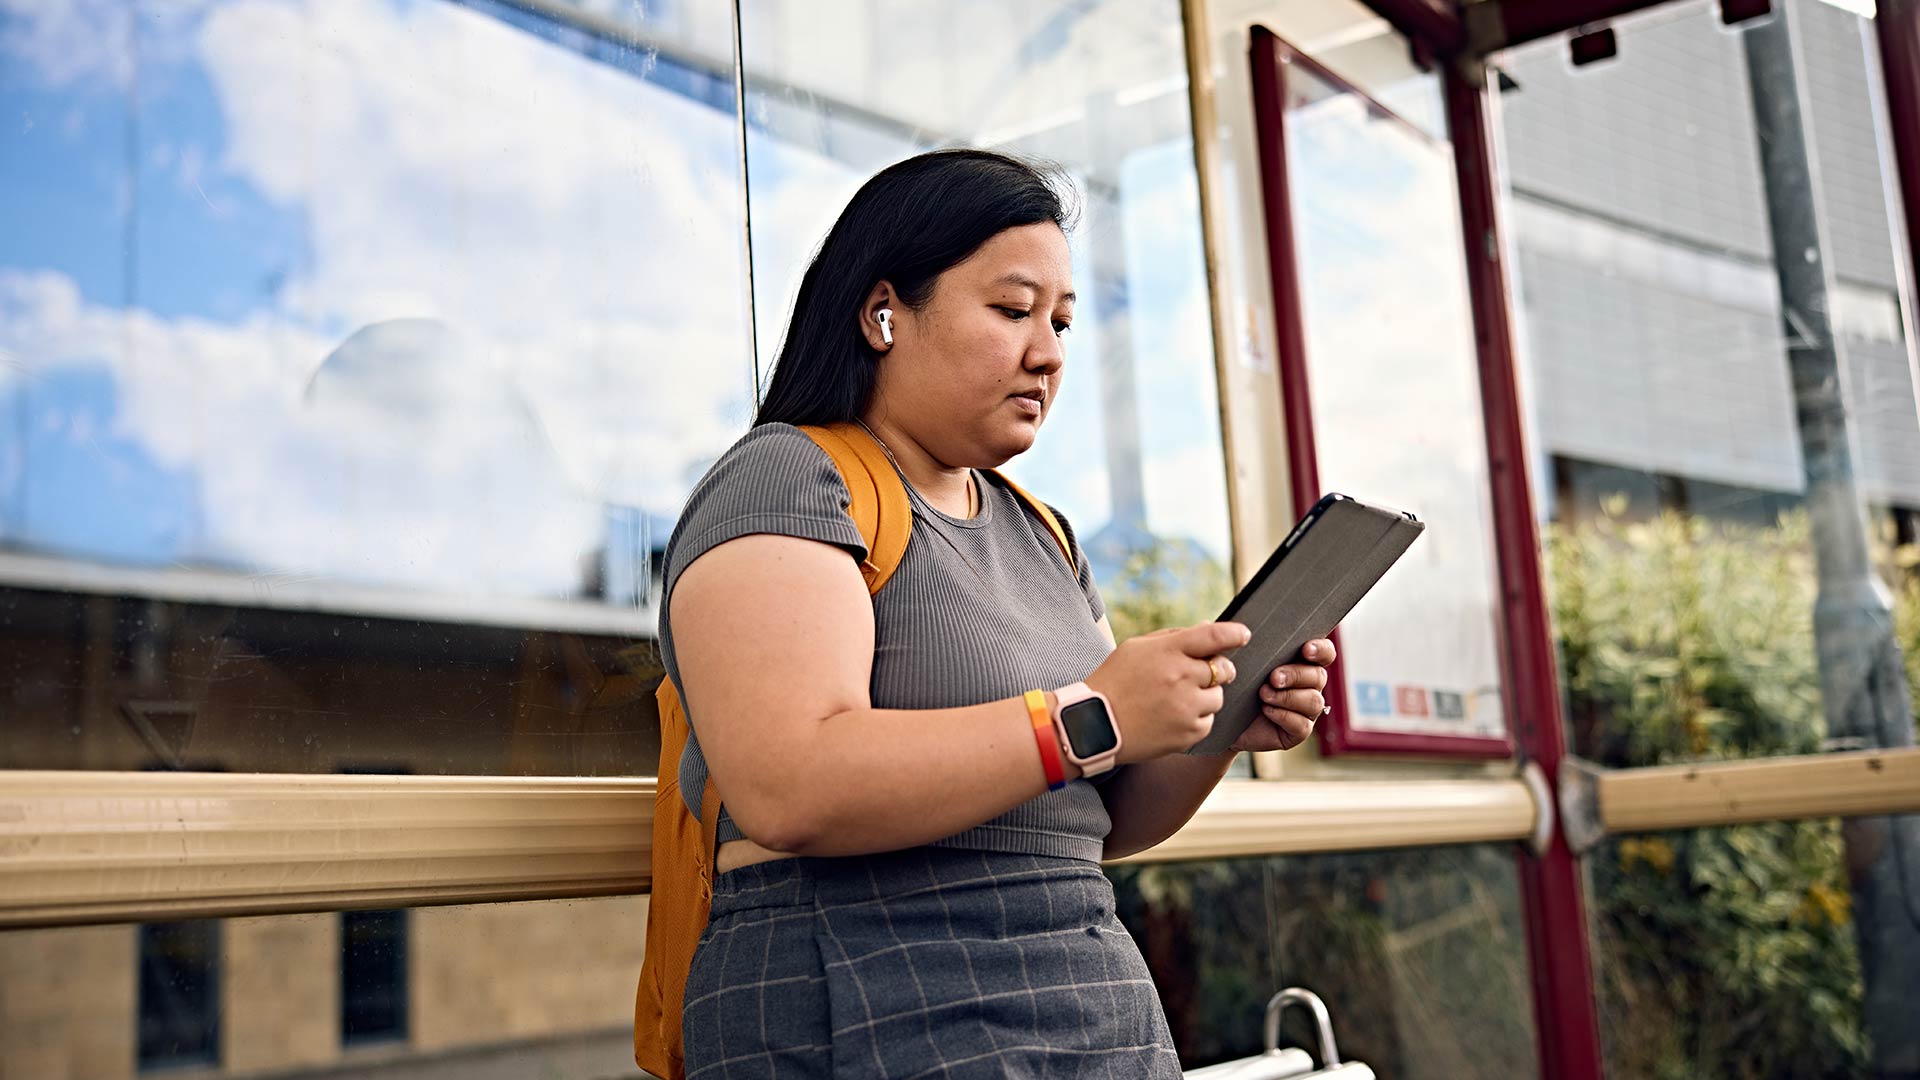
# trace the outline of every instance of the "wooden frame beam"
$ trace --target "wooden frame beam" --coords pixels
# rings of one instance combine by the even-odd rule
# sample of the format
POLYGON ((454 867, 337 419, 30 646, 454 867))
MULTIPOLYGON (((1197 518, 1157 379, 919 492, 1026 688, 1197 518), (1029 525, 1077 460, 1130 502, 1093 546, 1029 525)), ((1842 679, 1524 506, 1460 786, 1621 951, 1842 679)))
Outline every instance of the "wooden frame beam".
MULTIPOLYGON (((641 894, 648 890, 653 780, 635 779, 0 771, 0 928, 641 894)), ((1277 782, 1233 779, 1222 784, 1182 832, 1126 862, 1163 862, 1526 840, 1551 820, 1526 782, 1515 778, 1486 780, 1277 782)), ((1611 834, 1793 818, 1920 812, 1920 748, 1602 772, 1597 781, 1601 822, 1611 834)))
POLYGON ((91 923, 629 894, 647 890, 653 781, 647 780, 55 771, 0 771, 0 927, 91 923))
POLYGON ((1364 0, 1367 6, 1386 19, 1400 32, 1432 54, 1444 56, 1456 53, 1466 45, 1467 37, 1459 7, 1451 0, 1364 0))
MULTIPOLYGON (((654 782, 650 779, 596 779, 0 771, 0 928, 636 894, 648 889, 654 782)), ((1232 780, 1220 786, 1186 830, 1132 861, 1164 861, 1523 839, 1537 823, 1535 801, 1522 781, 1276 783, 1232 780)))
POLYGON ((1520 779, 1490 780, 1380 781, 1231 781, 1222 783, 1183 830, 1156 847, 1119 861, 1148 863, 1290 854, 1305 854, 1466 843, 1519 841, 1530 837, 1539 816, 1534 795, 1520 779))
POLYGON ((1865 816, 1920 812, 1920 747, 1603 771, 1596 780, 1599 821, 1607 834, 1636 833, 1673 829, 1710 827, 1788 819, 1865 816))

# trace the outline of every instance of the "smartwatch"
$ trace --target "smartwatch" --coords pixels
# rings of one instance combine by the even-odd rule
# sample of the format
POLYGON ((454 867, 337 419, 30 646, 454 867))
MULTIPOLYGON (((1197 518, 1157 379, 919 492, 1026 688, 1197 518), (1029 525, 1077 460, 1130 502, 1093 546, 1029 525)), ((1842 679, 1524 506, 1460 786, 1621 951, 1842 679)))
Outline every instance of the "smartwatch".
POLYGON ((1116 763, 1121 737, 1108 699, 1082 681, 1057 690, 1053 722, 1065 757, 1081 768, 1083 776, 1091 777, 1112 769, 1116 763))

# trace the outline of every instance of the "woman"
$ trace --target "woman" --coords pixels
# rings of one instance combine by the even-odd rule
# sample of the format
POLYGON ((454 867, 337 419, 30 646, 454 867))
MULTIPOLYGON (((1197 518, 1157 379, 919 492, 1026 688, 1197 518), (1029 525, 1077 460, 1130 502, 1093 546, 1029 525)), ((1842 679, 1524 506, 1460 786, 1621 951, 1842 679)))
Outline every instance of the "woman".
MULTIPOLYGON (((709 768, 723 802, 712 913, 688 979, 684 1030, 688 1077, 1179 1075, 1165 1019, 1138 949, 1118 922, 1099 860, 1149 848, 1185 824, 1232 759, 1180 754, 1207 732, 1247 628, 1218 622, 1140 636, 1117 648, 1078 544, 1070 568, 1045 524, 990 470, 1029 448, 1058 394, 1074 298, 1062 195, 1031 166, 993 153, 956 149, 919 156, 883 170, 856 193, 804 275, 788 334, 755 427, 698 484, 668 546, 660 642, 695 733, 681 766, 683 791, 700 793, 709 768), (912 539, 892 580, 870 597, 859 568, 867 552, 846 512, 848 489, 828 457, 797 425, 857 421, 887 450, 913 501, 912 539), (1094 777, 1048 755, 1027 690, 1055 711, 1063 688, 1071 699, 1099 693, 1119 738, 1118 767, 1094 777)), ((1320 716, 1330 643, 1314 642, 1309 663, 1276 668, 1262 693, 1268 708, 1238 749, 1291 748, 1320 716)))

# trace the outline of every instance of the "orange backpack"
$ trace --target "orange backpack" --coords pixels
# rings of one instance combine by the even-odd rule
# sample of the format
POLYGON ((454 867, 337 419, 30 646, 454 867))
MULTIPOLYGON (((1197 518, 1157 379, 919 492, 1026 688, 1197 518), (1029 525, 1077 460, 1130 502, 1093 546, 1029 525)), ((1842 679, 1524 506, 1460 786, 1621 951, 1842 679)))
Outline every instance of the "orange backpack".
MULTIPOLYGON (((636 995, 634 1033, 635 1061, 641 1068, 667 1080, 685 1080, 681 1025, 685 988, 695 949, 709 917, 720 798, 710 775, 704 787, 698 821, 689 812, 679 784, 679 762, 691 731, 681 699, 671 679, 663 678, 656 692, 662 743, 653 820, 650 898, 643 964, 636 995)), ((871 595, 880 591, 898 567, 910 537, 913 511, 905 488, 882 447, 861 427, 853 423, 801 427, 830 457, 850 490, 848 511, 870 552, 860 568, 871 595)), ((1070 566, 1075 566, 1071 546, 1060 523, 1047 506, 996 472, 1051 533, 1070 566)))

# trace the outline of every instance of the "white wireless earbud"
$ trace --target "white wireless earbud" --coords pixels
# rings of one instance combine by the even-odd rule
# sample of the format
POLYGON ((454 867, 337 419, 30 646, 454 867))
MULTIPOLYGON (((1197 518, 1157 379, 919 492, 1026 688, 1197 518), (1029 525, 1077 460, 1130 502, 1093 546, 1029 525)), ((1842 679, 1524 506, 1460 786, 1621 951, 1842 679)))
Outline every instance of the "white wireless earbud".
POLYGON ((892 313, 890 308, 880 308, 876 315, 876 319, 880 326, 883 343, 889 346, 893 343, 893 336, 890 323, 892 313))

